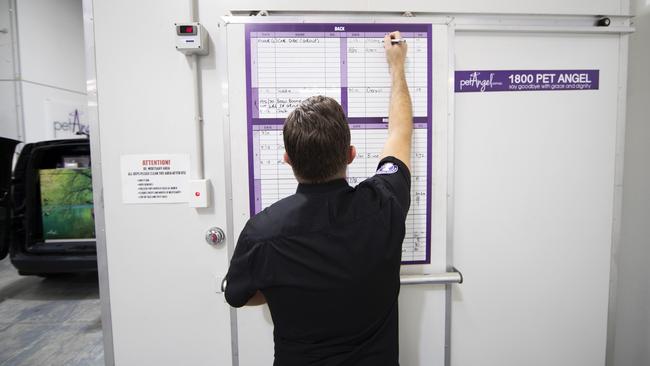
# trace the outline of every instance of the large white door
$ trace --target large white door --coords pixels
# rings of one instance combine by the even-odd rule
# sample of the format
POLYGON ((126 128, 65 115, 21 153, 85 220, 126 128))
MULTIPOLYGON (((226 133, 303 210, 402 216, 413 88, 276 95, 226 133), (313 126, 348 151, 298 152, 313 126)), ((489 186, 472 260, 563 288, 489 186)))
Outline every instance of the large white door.
MULTIPOLYGON (((429 162, 431 166, 432 190, 429 196, 432 206, 430 218, 431 230, 430 264, 403 265, 402 274, 425 274, 445 272, 447 265, 446 249, 447 229, 447 140, 448 106, 450 99, 449 59, 448 46, 450 35, 446 24, 432 24, 431 29, 433 47, 424 51, 437 50, 432 55, 430 72, 433 80, 430 97, 433 101, 431 134, 432 152, 429 162)), ((232 164, 233 232, 237 236, 250 217, 251 207, 250 199, 252 187, 249 183, 249 169, 257 169, 250 164, 247 143, 251 137, 247 130, 247 98, 254 98, 256 92, 247 92, 246 47, 251 47, 246 41, 245 26, 235 18, 225 27, 228 41, 228 84, 229 134, 226 138, 230 146, 232 164)), ((443 365, 445 358, 446 294, 444 286, 436 285, 402 286, 399 305, 400 315, 400 360, 403 365, 443 365)), ((232 314, 238 337, 233 340, 237 345, 239 364, 243 366, 267 365, 273 358, 273 326, 269 308, 265 305, 260 307, 245 307, 232 314)), ((351 22, 374 23, 377 19, 354 18, 351 22)), ((319 23, 338 23, 340 19, 319 18, 319 23)), ((404 18, 380 20, 392 24, 405 22, 404 18)), ((273 18, 275 22, 297 22, 296 17, 289 20, 273 18)), ((274 159, 281 159, 281 150, 274 159)), ((257 51, 253 50, 249 57, 254 57, 257 51)), ((417 20, 421 23, 427 23, 422 19, 417 20)), ((283 143, 279 137, 278 144, 283 143)))
MULTIPOLYGON (((226 169, 223 146, 210 140, 205 145, 205 177, 210 178, 213 196, 209 208, 191 208, 186 203, 128 204, 123 201, 122 157, 159 154, 190 155, 192 164, 188 178, 197 174, 196 140, 193 127, 195 115, 193 108, 192 68, 186 57, 173 47, 173 23, 186 18, 188 2, 153 2, 113 1, 84 1, 86 27, 95 31, 86 33, 87 55, 96 55, 87 59, 89 74, 96 74, 88 80, 89 95, 98 98, 90 104, 93 170, 95 182, 97 233, 106 255, 100 262, 105 343, 114 347, 105 347, 105 360, 120 366, 145 365, 179 365, 208 366, 232 364, 230 337, 230 308, 216 292, 216 279, 227 266, 228 257, 225 246, 209 246, 204 239, 207 229, 214 226, 224 227, 227 220, 224 199, 223 173, 226 169), (132 42, 134 31, 123 24, 138 24, 138 42, 132 42), (102 213, 106 227, 100 226, 102 213)), ((203 115, 205 136, 221 137, 221 110, 206 104, 203 115)), ((210 59, 203 59, 205 95, 217 95, 213 68, 209 67, 210 59)), ((208 24, 218 22, 215 14, 212 20, 205 15, 202 19, 208 24)), ((216 35, 216 26, 209 31, 216 35)))
POLYGON ((452 366, 522 365, 591 366, 605 364, 605 352, 614 203, 619 86, 624 75, 619 75, 619 49, 622 41, 619 35, 500 33, 459 32, 456 36, 456 70, 548 70, 599 69, 600 81, 599 90, 457 93, 455 100, 455 175, 454 262, 463 272, 467 281, 453 291, 452 366))

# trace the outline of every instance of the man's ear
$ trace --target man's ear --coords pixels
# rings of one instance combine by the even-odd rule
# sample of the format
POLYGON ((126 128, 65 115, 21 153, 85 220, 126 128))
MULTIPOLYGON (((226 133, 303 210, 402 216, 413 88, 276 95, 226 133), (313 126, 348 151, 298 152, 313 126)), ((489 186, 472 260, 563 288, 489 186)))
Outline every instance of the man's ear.
POLYGON ((284 162, 291 166, 292 164, 287 152, 285 152, 283 156, 283 158, 284 162))
POLYGON ((354 160, 356 156, 356 150, 355 146, 351 145, 349 150, 348 163, 349 164, 351 164, 354 160))

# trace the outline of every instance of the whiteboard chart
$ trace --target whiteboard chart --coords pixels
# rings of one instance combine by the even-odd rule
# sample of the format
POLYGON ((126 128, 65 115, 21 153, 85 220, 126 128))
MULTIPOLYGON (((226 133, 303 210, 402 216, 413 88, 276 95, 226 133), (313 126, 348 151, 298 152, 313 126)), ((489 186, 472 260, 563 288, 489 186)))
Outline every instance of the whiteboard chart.
POLYGON ((357 158, 348 166, 347 178, 352 187, 374 175, 387 134, 387 119, 391 82, 383 44, 383 35, 394 30, 400 30, 408 45, 406 76, 413 103, 414 125, 411 171, 411 207, 407 218, 405 238, 402 249, 402 264, 430 264, 431 212, 431 143, 432 139, 431 86, 431 24, 246 24, 246 60, 250 205, 251 216, 279 200, 295 193, 298 184, 289 165, 283 162, 284 148, 282 129, 286 116, 305 99, 315 95, 329 96, 340 102, 347 116, 351 132, 351 143, 357 148, 357 158))

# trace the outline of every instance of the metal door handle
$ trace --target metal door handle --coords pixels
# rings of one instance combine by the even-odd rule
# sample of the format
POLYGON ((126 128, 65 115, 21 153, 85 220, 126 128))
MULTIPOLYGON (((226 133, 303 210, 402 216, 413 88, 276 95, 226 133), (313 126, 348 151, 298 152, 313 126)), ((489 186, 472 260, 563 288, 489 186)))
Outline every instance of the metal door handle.
POLYGON ((452 272, 440 273, 435 274, 417 275, 400 275, 400 281, 401 285, 407 285, 430 284, 443 284, 443 285, 456 283, 461 284, 463 281, 463 277, 460 271, 454 268, 452 272))
MULTIPOLYGON (((400 275, 400 281, 401 285, 435 284, 452 284, 456 283, 460 284, 463 282, 463 278, 462 273, 455 268, 454 267, 452 272, 440 273, 436 274, 418 275, 400 275)), ((225 292, 227 284, 225 277, 221 282, 221 292, 225 292)))

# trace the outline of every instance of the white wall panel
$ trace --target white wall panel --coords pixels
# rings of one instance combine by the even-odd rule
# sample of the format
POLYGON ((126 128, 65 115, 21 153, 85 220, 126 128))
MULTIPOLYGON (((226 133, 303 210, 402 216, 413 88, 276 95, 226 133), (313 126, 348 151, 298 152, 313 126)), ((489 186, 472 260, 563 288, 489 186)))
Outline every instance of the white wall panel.
POLYGON ((452 13, 508 13, 531 14, 565 14, 620 15, 629 14, 629 1, 625 0, 550 0, 546 1, 524 0, 494 0, 490 1, 476 0, 457 1, 453 0, 436 0, 432 1, 412 0, 405 0, 398 2, 387 0, 360 0, 356 1, 334 0, 325 2, 311 1, 278 0, 274 1, 262 0, 227 0, 223 2, 223 9, 261 10, 272 10, 293 11, 298 10, 321 11, 381 11, 397 13, 406 11, 419 12, 452 13))
POLYGON ((13 58, 11 35, 12 37, 11 29, 9 0, 0 0, 0 30, 6 30, 6 33, 0 31, 0 80, 14 79, 13 58))
MULTIPOLYGON (((453 344, 455 364, 465 366, 498 364, 524 365, 563 365, 558 359, 578 365, 600 364, 604 356, 609 260, 605 237, 611 229, 611 206, 613 174, 613 142, 615 113, 605 108, 615 97, 615 82, 610 74, 601 77, 602 95, 586 101, 563 93, 547 94, 538 101, 533 93, 517 95, 514 103, 503 103, 495 96, 482 96, 482 102, 468 95, 459 100, 458 195, 457 266, 465 272, 467 281, 454 296, 457 300, 453 344), (579 111, 548 108, 558 103, 583 107, 579 111), (503 110, 524 114, 527 118, 499 118, 503 110), (593 131, 593 139, 573 139, 583 131, 593 131), (568 125, 571 138, 556 137, 568 125), (572 274, 567 282, 557 282, 562 273, 572 274), (588 261, 579 256, 587 251, 594 255, 588 261), (570 271, 577 262, 585 272, 570 271), (556 141, 553 150, 544 141, 556 141), (531 105, 542 106, 536 114, 531 105), (571 345, 563 342, 574 335, 571 345), (467 304, 482 304, 478 309, 467 304), (584 300, 595 303, 586 307, 584 300)), ((215 291, 214 277, 225 273, 228 261, 226 248, 213 249, 203 242, 203 233, 209 226, 227 227, 226 203, 233 199, 226 194, 224 123, 237 124, 246 122, 227 115, 228 80, 221 75, 227 64, 219 39, 224 31, 216 25, 228 9, 364 11, 395 11, 602 14, 628 13, 622 2, 607 0, 585 1, 443 1, 431 2, 408 0, 397 4, 382 0, 313 2, 283 1, 200 1, 200 19, 212 37, 210 55, 202 58, 206 177, 212 178, 214 192, 211 209, 193 210, 182 204, 154 205, 126 205, 122 203, 119 162, 121 154, 160 153, 189 153, 193 152, 191 69, 185 57, 174 50, 172 22, 189 19, 188 2, 159 1, 95 0, 95 19, 98 95, 107 243, 115 356, 117 365, 231 365, 230 310, 215 291)), ((617 61, 616 38, 541 36, 498 37, 466 37, 458 68, 550 67, 569 68, 578 64, 606 70, 617 61), (508 58, 498 51, 506 48, 512 50, 508 58)), ((403 298, 419 302, 404 324, 411 329, 419 319, 421 328, 402 333, 402 341, 411 342, 415 362, 426 362, 422 354, 430 351, 422 324, 441 330, 427 297, 409 288, 403 298)), ((251 332, 262 328, 268 340, 268 314, 259 311, 248 318, 251 332)), ((248 360, 255 360, 255 347, 242 349, 248 360)), ((231 231, 226 233, 231 242, 236 239, 231 231)))
POLYGON ((600 89, 593 91, 500 92, 456 94, 456 195, 454 264, 464 272, 465 282, 454 290, 452 341, 452 364, 459 366, 481 365, 586 366, 604 365, 608 306, 610 257, 612 233, 617 112, 619 35, 553 35, 480 33, 458 33, 456 40, 456 70, 496 70, 600 69, 600 89))
POLYGON ((14 139, 18 139, 19 135, 18 127, 16 119, 16 107, 14 89, 14 81, 0 81, 0 136, 14 139))
MULTIPOLYGON (((230 310, 220 294, 214 293, 217 287, 215 276, 224 274, 227 267, 227 248, 212 248, 204 240, 204 233, 211 225, 226 228, 221 106, 219 96, 222 85, 215 72, 215 50, 203 60, 206 176, 213 178, 213 198, 209 209, 193 209, 184 204, 129 205, 122 203, 120 168, 120 156, 124 154, 169 153, 192 153, 194 149, 192 87, 192 71, 186 57, 175 50, 173 22, 189 18, 188 1, 94 1, 97 79, 106 233, 115 356, 116 365, 231 365, 230 328, 230 310), (127 42, 135 33, 143 42, 127 42)), ((202 21, 214 39, 217 35, 218 9, 213 1, 202 9, 202 21)))
POLYGON ((19 48, 21 63, 21 79, 29 81, 85 93, 86 89, 85 80, 82 6, 80 0, 25 0, 17 2, 19 48))
POLYGON ((12 42, 11 17, 9 0, 0 0, 0 30, 4 30, 7 32, 0 32, 0 136, 9 138, 18 139, 21 133, 17 124, 16 101, 14 77, 14 68, 12 42))
POLYGON ((22 94, 23 98, 23 113, 25 128, 25 142, 33 142, 54 139, 55 135, 53 123, 53 117, 49 111, 48 103, 55 103, 67 104, 71 106, 79 106, 82 116, 82 120, 85 120, 85 106, 87 103, 86 95, 82 93, 72 92, 21 81, 22 94))
POLYGON ((650 154, 650 74, 647 69, 650 64, 650 1, 639 0, 634 3, 637 16, 634 21, 636 32, 630 36, 630 46, 626 140, 621 237, 618 258, 618 286, 616 292, 616 300, 615 329, 612 329, 615 339, 611 366, 650 365, 650 268, 648 264, 650 260, 650 165, 648 161, 650 154))

